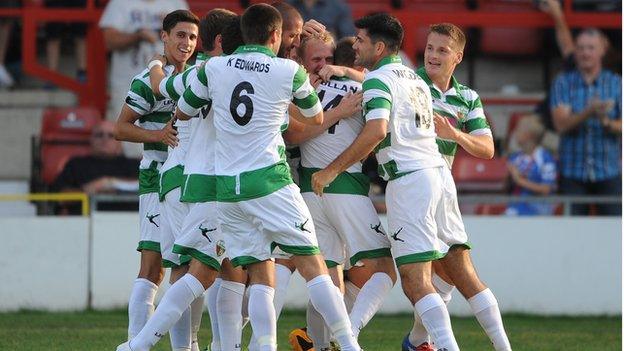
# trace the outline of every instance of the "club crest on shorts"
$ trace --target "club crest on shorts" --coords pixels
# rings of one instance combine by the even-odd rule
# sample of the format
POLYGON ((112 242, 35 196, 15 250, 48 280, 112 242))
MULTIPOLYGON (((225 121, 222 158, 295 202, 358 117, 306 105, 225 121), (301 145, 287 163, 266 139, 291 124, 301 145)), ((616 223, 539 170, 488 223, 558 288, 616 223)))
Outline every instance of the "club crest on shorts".
POLYGON ((223 240, 220 240, 216 243, 215 250, 218 257, 222 256, 225 252, 225 244, 223 240))

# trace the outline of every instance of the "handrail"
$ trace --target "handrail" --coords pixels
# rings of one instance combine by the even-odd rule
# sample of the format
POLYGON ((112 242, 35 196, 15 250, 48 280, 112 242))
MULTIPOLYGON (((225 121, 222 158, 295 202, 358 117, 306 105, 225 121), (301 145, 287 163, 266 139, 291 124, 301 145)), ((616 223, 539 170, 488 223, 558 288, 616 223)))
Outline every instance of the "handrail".
POLYGON ((89 196, 85 193, 75 192, 68 192, 66 193, 40 193, 18 194, 0 194, 0 201, 73 201, 81 201, 81 212, 82 216, 89 216, 90 208, 89 196))

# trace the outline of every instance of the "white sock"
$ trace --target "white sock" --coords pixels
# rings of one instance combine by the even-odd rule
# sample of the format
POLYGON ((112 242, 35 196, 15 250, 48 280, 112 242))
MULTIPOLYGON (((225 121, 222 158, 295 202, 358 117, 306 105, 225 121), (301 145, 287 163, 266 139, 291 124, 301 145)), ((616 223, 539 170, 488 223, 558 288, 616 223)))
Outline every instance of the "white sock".
POLYGON ((231 281, 223 280, 217 297, 217 309, 221 350, 233 351, 241 349, 242 327, 242 317, 241 313, 243 296, 245 289, 245 284, 235 282, 231 281))
POLYGON ((198 334, 201 324, 204 308, 204 301, 206 292, 199 297, 194 300, 191 304, 190 308, 191 314, 191 351, 199 351, 198 334))
POLYGON ((191 347, 191 311, 189 306, 182 314, 178 320, 174 323, 169 332, 171 347, 173 351, 189 351, 191 347))
POLYGON ((439 294, 432 293, 425 296, 415 303, 415 310, 422 320, 423 324, 431 337, 433 341, 438 349, 446 349, 448 351, 460 351, 452 331, 450 318, 447 308, 439 294))
POLYGON ((211 286, 207 291, 207 297, 205 301, 209 314, 210 318, 212 339, 210 345, 210 351, 222 351, 221 347, 219 329, 217 307, 217 298, 220 288, 222 282, 222 278, 216 278, 214 282, 211 286))
POLYGON ((312 303, 309 300, 306 312, 306 317, 307 333, 311 339, 314 345, 314 350, 322 350, 330 347, 330 333, 321 314, 315 309, 312 303))
POLYGON ((344 285, 345 283, 345 288, 344 301, 348 312, 350 313, 360 291, 360 288, 359 288, 349 280, 345 280, 344 285))
POLYGON ((128 304, 128 315, 129 319, 128 332, 128 340, 131 340, 139 333, 154 311, 154 300, 158 287, 155 283, 143 278, 137 278, 134 282, 128 304))
POLYGON ((490 339, 496 351, 511 351, 511 346, 505 331, 502 320, 497 301, 490 289, 486 289, 468 299, 469 304, 478 321, 490 339))
MULTIPOLYGON (((429 335, 426 330, 419 316, 416 313, 413 327, 409 335, 409 340, 412 345, 417 346, 421 345, 423 343, 430 343, 429 335)), ((446 305, 450 302, 455 286, 448 283, 436 274, 434 272, 432 275, 432 283, 434 287, 446 305)))
POLYGON ((292 273, 289 268, 283 265, 279 264, 275 264, 275 292, 274 303, 275 313, 278 319, 284 304, 287 291, 292 273))
POLYGON ((385 298, 393 286, 392 280, 388 274, 382 272, 378 272, 373 274, 370 278, 362 287, 356 299, 350 314, 350 319, 353 333, 357 339, 361 330, 372 318, 381 306, 385 298))
POLYGON ((439 276, 433 272, 431 280, 434 287, 446 305, 449 303, 452 297, 452 293, 456 287, 450 284, 445 281, 439 276))
POLYGON ((341 295, 334 285, 329 275, 325 274, 316 277, 307 282, 310 299, 316 310, 320 312, 332 333, 339 343, 342 351, 360 351, 360 348, 355 337, 352 333, 349 318, 341 295))
POLYGON ((187 273, 170 287, 162 299, 155 312, 138 335, 130 341, 130 346, 133 351, 146 351, 156 344, 161 337, 168 332, 173 325, 190 305, 192 301, 203 294, 204 289, 201 283, 192 275, 187 273))
POLYGON ((256 337, 256 343, 259 351, 273 351, 277 350, 277 331, 275 309, 273 302, 275 291, 272 287, 259 284, 255 284, 250 287, 249 304, 248 308, 250 321, 253 330, 256 337))

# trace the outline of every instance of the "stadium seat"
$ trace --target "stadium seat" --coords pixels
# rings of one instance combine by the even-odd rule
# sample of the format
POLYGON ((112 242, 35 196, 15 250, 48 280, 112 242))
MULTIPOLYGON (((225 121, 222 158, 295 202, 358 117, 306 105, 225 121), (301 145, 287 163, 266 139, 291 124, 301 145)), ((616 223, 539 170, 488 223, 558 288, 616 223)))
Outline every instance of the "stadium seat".
POLYGON ((56 108, 48 109, 44 111, 41 131, 39 141, 39 151, 40 169, 39 173, 43 184, 50 185, 62 170, 65 164, 71 157, 88 154, 90 151, 90 146, 89 141, 92 129, 101 119, 99 112, 93 108, 85 107, 78 107, 76 108, 56 108))
POLYGON ((101 115, 96 109, 88 107, 79 107, 75 108, 52 108, 44 111, 41 132, 40 134, 42 143, 49 142, 61 142, 65 143, 72 142, 88 142, 92 129, 101 119, 101 115))
POLYGON ((505 158, 496 158, 489 160, 479 159, 469 155, 464 152, 458 152, 454 161, 452 171, 458 191, 466 193, 467 192, 473 193, 478 192, 501 193, 505 191, 507 185, 508 171, 505 158))
MULTIPOLYGON (((408 1, 405 5, 405 9, 414 10, 419 11, 417 10, 432 12, 458 12, 467 10, 466 2, 462 0, 441 0, 439 1, 429 0, 419 1, 408 1)), ((418 26, 416 33, 416 46, 419 53, 424 52, 425 47, 429 30, 429 24, 426 25, 418 26)), ((462 27, 462 30, 467 34, 467 28, 462 27)))
MULTIPOLYGON (((209 11, 215 8, 222 8, 230 10, 237 13, 242 13, 241 0, 219 0, 221 1, 213 0, 188 0, 187 2, 191 11, 201 18, 209 11)), ((251 0, 250 4, 256 3, 261 1, 255 1, 251 0)))
MULTIPOLYGON (((536 55, 542 47, 542 34, 540 30, 535 28, 487 27, 482 27, 480 42, 480 49, 483 54, 505 55, 512 56, 518 55, 523 56, 536 55)), ((531 1, 479 0, 478 10, 486 12, 498 12, 505 13, 537 11, 531 1)))

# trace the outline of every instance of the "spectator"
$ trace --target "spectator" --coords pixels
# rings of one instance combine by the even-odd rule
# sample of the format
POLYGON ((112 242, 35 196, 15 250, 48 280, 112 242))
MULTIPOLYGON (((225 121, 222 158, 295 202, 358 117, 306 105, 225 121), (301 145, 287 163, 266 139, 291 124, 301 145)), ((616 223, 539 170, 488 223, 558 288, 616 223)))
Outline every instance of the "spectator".
MULTIPOLYGON (((121 143, 114 139, 114 123, 109 121, 103 121, 94 127, 90 140, 91 146, 91 154, 87 156, 80 156, 72 158, 68 161, 63 170, 52 185, 52 191, 69 192, 73 191, 84 192, 89 194, 112 193, 123 191, 136 192, 138 188, 138 160, 128 159, 122 155, 121 143)), ((73 214, 80 213, 79 207, 69 206, 63 206, 61 214, 73 214)), ((125 207, 106 205, 103 209, 125 209, 125 207)))
POLYGON ((342 37, 356 35, 350 8, 343 0, 289 0, 289 3, 295 7, 303 17, 305 21, 313 19, 325 25, 327 30, 331 32, 338 41, 342 37))
MULTIPOLYGON (((6 67, 6 59, 10 40, 10 34, 15 22, 12 18, 0 18, 0 88, 11 88, 15 83, 13 78, 8 71, 6 67)), ((0 3, 0 8, 11 8, 20 7, 20 0, 7 0, 0 3)))
MULTIPOLYGON (((519 121, 514 136, 521 150, 510 155, 508 161, 508 167, 513 185, 512 194, 521 196, 536 195, 547 195, 555 191, 557 178, 556 163, 554 157, 544 148, 539 144, 545 130, 537 115, 527 115, 519 121)), ((508 206, 506 213, 510 215, 553 215, 553 206, 549 204, 533 203, 513 203, 508 206)))
MULTIPOLYGON (((574 56, 576 68, 562 73, 555 79, 550 92, 550 106, 554 128, 560 135, 560 179, 559 188, 562 194, 577 195, 621 195, 621 189, 621 77, 603 67, 603 59, 608 47, 608 42, 603 33, 596 29, 590 28, 581 31, 576 38, 574 56)), ((621 215, 621 205, 600 205, 596 207, 600 215, 621 215)), ((588 214, 588 205, 573 205, 572 214, 579 215, 588 214)))
POLYGON ((103 31, 106 46, 112 53, 109 82, 110 101, 106 117, 111 120, 116 120, 122 107, 132 78, 146 68, 148 61, 157 53, 163 53, 163 45, 160 39, 160 31, 162 27, 162 20, 167 13, 180 9, 188 9, 188 5, 185 0, 111 0, 106 7, 99 24, 103 31))
MULTIPOLYGON (((78 80, 82 83, 86 82, 86 51, 85 40, 87 27, 85 23, 71 23, 49 22, 46 26, 46 31, 48 38, 46 43, 47 63, 49 70, 58 71, 59 65, 61 42, 62 33, 69 33, 72 37, 74 41, 74 47, 77 64, 77 70, 76 75, 78 80)), ((51 8, 84 8, 86 5, 86 0, 45 0, 45 6, 51 8)))

